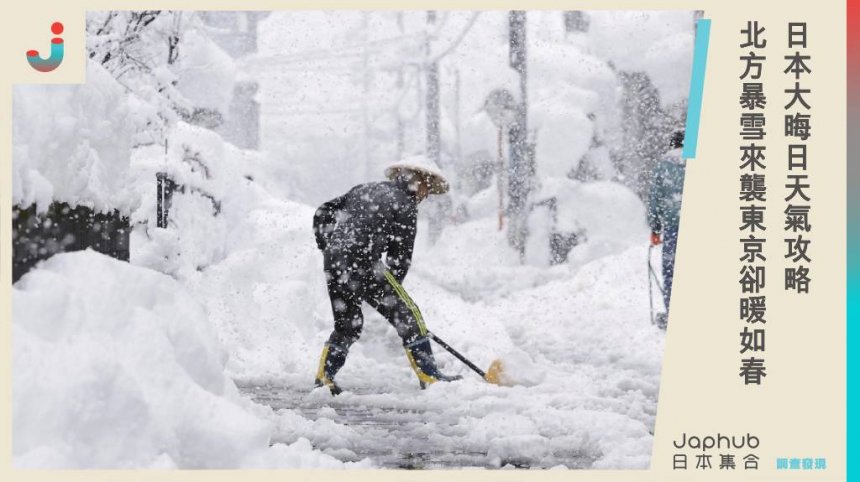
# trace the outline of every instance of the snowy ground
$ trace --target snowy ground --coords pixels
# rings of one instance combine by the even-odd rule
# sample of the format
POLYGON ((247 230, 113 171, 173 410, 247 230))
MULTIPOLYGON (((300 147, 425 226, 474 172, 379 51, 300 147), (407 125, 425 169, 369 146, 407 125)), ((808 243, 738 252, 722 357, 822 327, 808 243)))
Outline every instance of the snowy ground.
MULTIPOLYGON (((649 465, 664 335, 648 321, 647 277, 642 225, 631 225, 612 249, 593 246, 600 237, 574 249, 569 263, 552 267, 520 264, 490 217, 448 227, 434 247, 419 233, 413 267, 404 285, 421 308, 429 328, 482 367, 501 357, 514 387, 490 386, 448 354, 436 349, 443 370, 463 374, 464 380, 420 390, 393 327, 369 308, 365 311, 365 329, 337 380, 347 392, 336 398, 311 386, 320 350, 333 325, 320 262, 310 231, 311 207, 266 197, 244 205, 255 206, 224 241, 227 254, 220 261, 181 280, 90 252, 57 255, 15 286, 15 450, 17 467, 344 467, 344 462, 363 467, 415 467, 644 468, 649 465), (116 427, 135 436, 116 443, 116 427)), ((630 199, 614 193, 615 204, 630 199)))
MULTIPOLYGON (((365 329, 337 380, 347 392, 334 400, 323 390, 310 391, 320 349, 333 325, 319 257, 306 230, 311 210, 301 205, 273 204, 248 216, 241 248, 191 284, 206 303, 233 357, 227 367, 247 395, 277 410, 277 425, 272 440, 290 443, 302 437, 327 454, 348 462, 369 457, 375 464, 390 467, 512 466, 541 467, 645 468, 649 465, 663 338, 648 318, 646 246, 634 242, 606 255, 588 244, 575 249, 570 263, 550 268, 519 264, 490 218, 447 228, 436 247, 419 235, 414 266, 404 285, 421 308, 430 329, 484 368, 495 358, 503 359, 516 386, 500 387, 487 384, 452 357, 435 348, 443 369, 465 375, 462 381, 420 390, 394 331, 382 317, 365 306, 365 329)), ((626 230, 629 235, 641 233, 634 225, 626 230)))
MULTIPOLYGON (((420 307, 429 328, 482 367, 502 358, 514 387, 488 385, 445 352, 435 349, 443 371, 463 374, 464 380, 420 390, 393 327, 370 309, 366 310, 364 331, 337 380, 347 392, 336 398, 312 387, 321 349, 333 326, 322 266, 310 227, 315 204, 356 183, 382 179, 382 164, 393 161, 391 154, 375 156, 373 163, 355 161, 356 136, 339 137, 319 119, 296 118, 314 137, 271 113, 261 115, 265 140, 268 125, 287 146, 274 143, 258 151, 240 150, 209 129, 185 123, 172 112, 163 132, 149 132, 165 109, 145 75, 134 90, 116 81, 115 72, 90 60, 87 84, 69 86, 26 86, 15 90, 14 203, 46 208, 53 200, 119 210, 132 219, 131 264, 91 252, 62 254, 51 258, 16 283, 13 292, 13 458, 16 468, 331 468, 406 467, 645 468, 649 466, 663 347, 663 332, 650 324, 646 263, 648 231, 644 206, 628 187, 609 181, 581 183, 567 177, 591 144, 590 135, 617 125, 616 81, 604 61, 591 57, 607 49, 599 39, 615 39, 614 29, 633 30, 597 15, 594 43, 566 36, 559 15, 544 17, 560 37, 537 50, 552 54, 534 65, 556 66, 552 52, 576 61, 535 93, 545 95, 573 88, 551 104, 565 107, 560 118, 535 95, 534 124, 559 127, 541 134, 535 201, 555 196, 559 204, 558 229, 585 232, 587 241, 574 249, 566 263, 549 267, 546 254, 548 223, 535 219, 524 264, 495 226, 498 195, 493 189, 453 191, 456 206, 466 208, 468 221, 447 226, 435 244, 428 243, 426 222, 421 219, 413 266, 403 285, 420 307), (168 229, 155 228, 155 172, 218 199, 218 210, 207 197, 189 192, 174 197, 168 229), (607 125, 585 123, 592 106, 607 125), (55 115, 43 116, 47 103, 55 115)), ((631 46, 665 44, 630 39, 611 56, 619 65, 640 59, 665 75, 654 77, 666 101, 675 102, 666 78, 686 88, 688 81, 631 46)), ((484 50, 465 47, 502 41, 507 18, 488 14, 462 46, 464 66, 486 55, 484 50)), ((478 133, 464 119, 463 152, 496 148, 495 129, 478 133)), ((487 81, 510 71, 505 55, 480 72, 485 81, 470 81, 464 68, 464 86, 495 86, 487 81)), ((680 29, 663 25, 664 15, 630 15, 631 23, 651 19, 649 31, 660 39, 680 29)), ((232 82, 209 90, 183 76, 188 93, 233 92, 232 82)), ((684 31, 670 59, 687 59, 693 33, 684 31)), ((329 93, 320 77, 310 75, 309 88, 328 103, 329 93)), ((264 108, 291 106, 290 98, 261 94, 264 108)), ((423 146, 426 132, 416 123, 410 132, 416 146, 423 146)), ((463 98, 481 104, 485 93, 463 91, 463 98)), ((186 71, 232 73, 234 65, 186 71)), ((669 13, 674 23, 687 25, 690 15, 669 13)))

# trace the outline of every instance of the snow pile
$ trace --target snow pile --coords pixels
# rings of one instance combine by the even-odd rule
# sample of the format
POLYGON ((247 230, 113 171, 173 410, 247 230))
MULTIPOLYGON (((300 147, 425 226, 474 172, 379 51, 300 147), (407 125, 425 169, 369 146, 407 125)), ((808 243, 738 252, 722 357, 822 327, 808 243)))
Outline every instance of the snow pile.
POLYGON ((154 196, 145 197, 141 206, 131 217, 138 224, 131 236, 131 263, 174 275, 207 310, 209 322, 216 328, 221 341, 231 355, 226 367, 230 376, 245 381, 252 379, 271 380, 297 373, 307 378, 307 363, 316 363, 316 356, 307 357, 306 352, 321 346, 320 335, 329 325, 315 312, 328 313, 327 302, 319 307, 300 301, 311 299, 312 289, 324 284, 311 229, 313 209, 308 206, 275 198, 265 187, 275 179, 274 169, 258 153, 237 149, 213 131, 179 122, 170 133, 171 144, 166 156, 153 149, 139 149, 133 158, 138 188, 153 190, 156 172, 167 172, 177 183, 198 190, 174 193, 168 230, 156 228, 154 217, 156 209, 154 196), (218 212, 214 210, 213 199, 218 202, 218 212))
POLYGON ((156 145, 137 148, 132 155, 131 164, 134 190, 141 201, 140 205, 131 215, 131 222, 137 225, 132 235, 132 251, 133 263, 153 268, 165 273, 186 277, 222 259, 226 255, 231 227, 243 221, 247 207, 272 197, 254 180, 267 177, 259 175, 260 169, 266 168, 265 160, 259 153, 240 149, 228 143, 218 134, 210 130, 178 121, 167 134, 168 148, 156 145), (169 230, 156 229, 156 177, 158 173, 165 173, 176 185, 169 211, 169 230))
POLYGON ((572 252, 573 262, 581 264, 605 255, 619 253, 628 248, 639 244, 648 237, 649 229, 646 222, 646 208, 643 202, 628 188, 618 183, 606 181, 585 183, 571 180, 558 178, 544 180, 538 199, 553 198, 557 200, 559 214, 556 228, 562 232, 580 232, 584 237, 584 243, 572 252))
POLYGON ((142 127, 155 116, 152 108, 131 94, 97 63, 88 61, 87 83, 76 85, 23 85, 15 87, 13 97, 13 204, 25 206, 36 203, 39 210, 44 210, 54 201, 84 205, 100 211, 116 209, 126 213, 137 207, 139 200, 128 187, 131 150, 142 127))
POLYGON ((206 108, 226 113, 233 95, 233 88, 236 75, 236 69, 233 59, 225 52, 198 30, 189 30, 183 37, 178 47, 183 52, 178 58, 176 68, 179 91, 197 108, 206 108))
POLYGON ((667 106, 686 98, 689 92, 690 73, 692 68, 692 56, 694 29, 694 17, 692 11, 588 11, 590 23, 589 36, 594 54, 611 60, 619 70, 646 72, 660 92, 662 106, 667 106))
POLYGON ((436 244, 417 247, 415 268, 424 276, 443 284, 467 297, 477 296, 481 293, 501 293, 534 286, 550 280, 571 275, 571 270, 602 256, 617 254, 641 243, 648 235, 644 204, 631 190, 620 184, 606 181, 585 183, 564 178, 544 179, 534 197, 536 201, 554 198, 557 206, 555 229, 563 233, 576 233, 580 235, 579 244, 570 252, 571 263, 565 267, 548 268, 550 255, 549 237, 552 220, 547 209, 537 209, 529 215, 530 236, 526 249, 526 265, 522 267, 518 254, 509 246, 507 238, 507 224, 499 231, 497 214, 498 192, 496 183, 468 199, 467 208, 472 220, 458 225, 447 226, 436 244), (421 262, 422 257, 432 261, 434 270, 425 270, 421 262))
POLYGON ((528 12, 530 33, 528 49, 529 75, 529 128, 534 131, 536 171, 539 178, 565 177, 575 168, 590 149, 592 137, 606 138, 609 129, 617 126, 617 107, 618 85, 616 74, 606 60, 594 56, 588 47, 588 42, 566 34, 560 12, 528 12))
POLYGON ((13 415, 13 456, 16 467, 63 468, 193 468, 343 466, 339 461, 312 450, 306 440, 269 448, 269 437, 272 427, 265 410, 240 397, 233 382, 224 375, 223 367, 227 357, 203 309, 176 280, 90 251, 56 255, 20 281, 14 288, 13 415))
POLYGON ((218 329, 222 340, 232 355, 227 367, 230 374, 240 380, 275 380, 294 375, 308 382, 312 381, 318 356, 322 346, 324 332, 330 329, 330 309, 326 295, 318 290, 325 285, 321 265, 322 261, 314 243, 311 228, 313 209, 305 205, 270 199, 256 205, 247 207, 226 241, 230 253, 225 259, 210 268, 203 274, 190 277, 187 285, 208 308, 210 319, 218 329))

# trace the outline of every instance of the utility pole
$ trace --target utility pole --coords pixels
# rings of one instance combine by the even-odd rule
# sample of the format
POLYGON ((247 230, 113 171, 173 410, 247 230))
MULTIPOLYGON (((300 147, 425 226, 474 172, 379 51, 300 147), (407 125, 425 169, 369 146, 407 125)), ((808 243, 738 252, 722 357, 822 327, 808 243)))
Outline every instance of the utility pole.
POLYGON ((426 129, 427 139, 426 152, 428 160, 441 167, 440 158, 440 136, 439 129, 440 115, 438 62, 432 58, 431 41, 432 30, 435 26, 436 22, 436 11, 427 11, 427 30, 425 38, 425 43, 426 65, 425 63, 427 88, 426 95, 426 129))
MULTIPOLYGON (((394 113, 396 120, 396 134, 397 136, 395 160, 400 160, 404 158, 405 142, 405 127, 403 118, 401 114, 399 101, 394 107, 394 113)), ((396 83, 397 93, 402 96, 402 92, 404 85, 404 69, 402 61, 398 66, 396 83)), ((405 33, 403 18, 403 12, 396 13, 398 26, 401 36, 405 33)))
POLYGON ((362 94, 361 105, 362 127, 362 136, 361 140, 364 162, 364 179, 371 179, 370 156, 370 129, 368 96, 370 95, 370 80, 369 57, 368 44, 369 46, 369 19, 370 13, 366 11, 362 13, 363 46, 362 47, 362 94))
POLYGON ((510 153, 509 200, 508 208, 510 221, 508 229, 509 242, 520 252, 522 258, 525 253, 525 243, 528 235, 527 222, 527 203, 535 171, 533 149, 529 144, 528 137, 527 55, 526 18, 526 11, 509 11, 509 45, 510 49, 509 64, 520 76, 520 100, 516 110, 516 118, 509 131, 510 153))

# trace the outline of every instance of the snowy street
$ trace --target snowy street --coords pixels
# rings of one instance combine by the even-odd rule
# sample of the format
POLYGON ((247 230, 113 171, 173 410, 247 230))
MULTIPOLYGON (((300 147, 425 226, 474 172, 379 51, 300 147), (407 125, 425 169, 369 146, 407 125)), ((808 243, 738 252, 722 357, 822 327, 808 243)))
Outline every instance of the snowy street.
MULTIPOLYGON (((642 447, 650 446, 650 432, 654 421, 659 375, 659 364, 617 352, 600 358, 589 357, 578 345, 595 342, 591 337, 572 337, 552 344, 559 352, 548 355, 541 343, 545 342, 543 331, 505 330, 509 342, 503 344, 507 352, 512 344, 524 350, 509 358, 511 371, 529 386, 498 387, 487 384, 449 355, 441 354, 450 368, 462 372, 466 379, 449 385, 433 385, 426 393, 420 392, 406 366, 401 347, 389 332, 389 343, 360 342, 363 353, 372 349, 378 353, 373 370, 383 376, 365 377, 358 373, 341 383, 349 392, 333 399, 326 393, 309 393, 308 377, 283 384, 239 387, 257 402, 273 407, 290 420, 301 417, 311 421, 306 430, 274 436, 273 441, 292 442, 297 435, 306 437, 318 448, 347 462, 368 457, 381 466, 399 468, 501 467, 509 464, 517 467, 550 468, 561 464, 569 468, 588 468, 614 446, 603 432, 609 425, 616 427, 612 437, 634 437, 642 447), (530 356, 537 356, 538 362, 530 362, 530 356), (596 416, 602 423, 593 423, 596 416)), ((538 287, 529 294, 502 302, 492 313, 510 318, 530 316, 523 300, 540 296, 538 287)), ((661 346, 653 327, 629 331, 628 336, 659 354, 661 346)), ((647 314, 640 305, 639 313, 629 314, 640 323, 647 324, 647 314)), ((466 313, 487 308, 464 303, 461 308, 466 313)), ((641 283, 630 291, 642 302, 641 283)), ((625 464, 637 464, 636 458, 626 455, 625 464)), ((374 325, 387 325, 378 316, 374 325)), ((492 353, 490 345, 478 352, 492 353)), ((647 463, 647 451, 640 456, 647 463)), ((462 320, 475 319, 466 314, 462 320)), ((377 335, 371 331, 365 339, 377 335)))
MULTIPOLYGON (((700 11, 336 11, 208 12, 160 11, 94 11, 87 13, 87 81, 76 85, 17 85, 13 97, 13 457, 15 468, 100 469, 369 469, 646 469, 650 462, 665 335, 650 319, 665 310, 657 279, 650 285, 646 259, 662 277, 662 251, 650 198, 653 173, 684 125, 695 21, 700 11), (489 384, 434 342, 429 355, 427 329, 484 370, 501 359, 505 384, 489 384), (419 388, 419 380, 443 380, 446 373, 463 378, 419 388), (384 261, 387 281, 370 277, 384 261), (337 397, 314 380, 344 389, 337 397)), ((680 191, 662 197, 680 207, 680 191)))
MULTIPOLYGON (((372 460, 375 465, 390 467, 518 467, 549 468, 561 465, 570 468, 617 466, 646 467, 649 459, 659 380, 663 333, 648 321, 646 247, 629 247, 620 253, 587 261, 587 246, 582 247, 583 266, 571 265, 542 269, 504 262, 508 247, 489 223, 472 223, 452 229, 432 248, 420 232, 415 265, 405 285, 424 313, 429 328, 484 369, 493 358, 502 358, 515 387, 489 385, 438 346, 433 348, 446 372, 461 373, 465 379, 448 384, 438 383, 421 392, 392 326, 365 305, 365 330, 338 378, 345 393, 333 399, 325 389, 312 390, 312 376, 331 315, 320 270, 306 259, 289 257, 266 267, 274 279, 255 286, 253 317, 263 324, 250 331, 255 339, 236 337, 236 345, 255 344, 246 368, 235 364, 241 392, 276 410, 276 429, 271 442, 291 443, 304 436, 316 448, 343 461, 372 460), (321 332, 287 333, 282 313, 289 313, 293 299, 306 297, 309 292, 318 311, 309 314, 321 332), (267 365, 296 367, 267 375, 263 368, 251 368, 266 352, 279 361, 267 365), (279 273, 293 272, 298 261, 309 270, 304 279, 286 280, 279 273), (519 280, 523 287, 499 283, 502 276, 519 280), (496 265, 488 267, 487 259, 496 259, 496 265)), ((230 305, 229 316, 244 316, 232 310, 246 308, 239 300, 242 292, 211 300, 211 312, 230 305)), ((296 242, 289 229, 284 237, 273 236, 265 245, 274 248, 296 242)), ((246 251, 270 260, 266 247, 246 251)), ((232 290, 208 286, 207 290, 228 293, 232 290)))
MULTIPOLYGON (((306 386, 296 390, 283 387, 250 387, 242 389, 256 401, 278 410, 292 410, 321 428, 332 422, 342 427, 355 437, 345 448, 338 448, 342 443, 332 441, 329 435, 306 434, 316 447, 345 461, 353 461, 363 458, 371 458, 379 467, 402 469, 498 468, 503 465, 521 468, 551 468, 562 464, 567 468, 588 468, 595 458, 591 455, 559 444, 533 453, 518 451, 505 455, 489 441, 468 444, 469 449, 460 448, 471 436, 468 429, 458 423, 462 417, 481 418, 474 413, 477 409, 492 409, 492 405, 501 403, 498 396, 482 394, 480 404, 469 401, 463 402, 464 407, 453 407, 423 397, 410 403, 402 403, 399 399, 415 396, 408 393, 390 393, 390 397, 378 397, 383 386, 369 386, 366 393, 353 392, 335 400, 322 399, 307 394, 306 386)), ((499 412, 494 410, 496 422, 513 414, 498 416, 499 412)), ((282 440, 276 436, 272 442, 286 441, 291 439, 282 440)))
MULTIPOLYGON (((477 247, 455 267, 446 266, 441 242, 432 248, 419 236, 415 266, 405 285, 422 309, 430 328, 482 367, 501 357, 514 387, 489 385, 439 348, 435 352, 444 371, 464 374, 464 380, 420 390, 392 327, 380 316, 366 309, 365 331, 338 378, 346 392, 337 397, 311 386, 319 351, 330 327, 330 309, 318 265, 320 261, 301 221, 310 209, 290 203, 274 202, 246 217, 242 236, 230 257, 196 275, 185 287, 169 278, 92 252, 58 255, 16 286, 16 363, 18 376, 45 382, 16 392, 17 407, 51 415, 17 420, 51 437, 18 435, 22 465, 123 464, 154 466, 212 466, 213 461, 250 467, 325 466, 357 462, 359 467, 415 467, 644 468, 649 463, 664 333, 649 323, 644 246, 631 246, 616 254, 544 270, 505 262, 480 270, 484 255, 504 261, 505 241, 477 247), (134 441, 117 445, 98 437, 113 448, 92 459, 88 442, 68 453, 41 444, 59 437, 70 424, 82 435, 123 427, 135 431, 134 441), (147 460, 176 435, 189 444, 199 439, 195 453, 176 452, 167 459, 147 460), (487 282, 501 274, 516 276, 521 287, 487 282), (175 434, 162 421, 179 417, 181 429, 175 434), (231 445, 210 445, 212 438, 229 437, 231 445), (82 270, 100 274, 80 281, 82 270), (103 414, 91 409, 102 404, 110 409, 103 414), (429 256, 440 261, 431 270, 429 256), (64 410, 51 409, 56 400, 64 410), (90 356, 80 354, 97 346, 90 356)), ((492 238, 493 225, 461 225, 455 239, 492 238)), ((578 254, 587 259, 587 245, 578 254)))

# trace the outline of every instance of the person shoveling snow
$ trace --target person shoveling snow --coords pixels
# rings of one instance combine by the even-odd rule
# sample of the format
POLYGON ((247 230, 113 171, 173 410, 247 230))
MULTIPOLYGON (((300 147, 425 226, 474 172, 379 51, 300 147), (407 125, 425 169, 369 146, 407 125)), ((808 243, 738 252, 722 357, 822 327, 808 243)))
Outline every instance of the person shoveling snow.
POLYGON ((417 226, 417 205, 431 194, 444 194, 450 187, 443 175, 422 156, 415 156, 390 166, 384 171, 389 181, 362 184, 354 187, 344 195, 331 200, 319 207, 314 216, 313 227, 318 248, 323 252, 325 274, 334 317, 334 329, 323 349, 315 382, 316 387, 327 386, 335 396, 341 391, 333 379, 344 364, 350 347, 360 336, 363 324, 361 304, 366 301, 392 324, 401 338, 409 361, 423 388, 434 382, 458 380, 461 376, 449 376, 439 372, 430 344, 430 336, 419 309, 403 288, 402 283, 410 267, 417 226))

